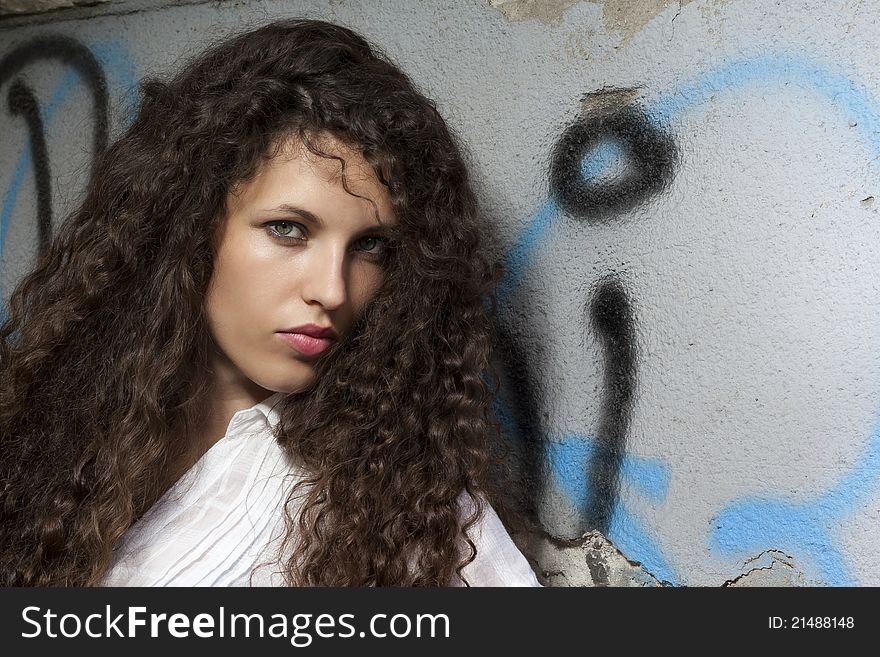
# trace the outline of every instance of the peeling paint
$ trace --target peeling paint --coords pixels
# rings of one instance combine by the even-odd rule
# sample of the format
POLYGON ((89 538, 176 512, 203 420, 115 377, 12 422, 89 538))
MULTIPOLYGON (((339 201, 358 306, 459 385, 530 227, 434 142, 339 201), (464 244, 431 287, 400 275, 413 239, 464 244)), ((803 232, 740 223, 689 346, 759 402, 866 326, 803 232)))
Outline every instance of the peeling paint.
POLYGON ((621 110, 635 101, 638 93, 638 89, 605 87, 603 89, 585 94, 581 100, 581 107, 583 115, 588 116, 592 116, 612 114, 621 110))
POLYGON ((626 587, 655 587, 665 585, 645 569, 640 563, 631 561, 616 548, 613 543, 598 531, 592 531, 575 540, 564 540, 553 537, 543 532, 534 531, 528 533, 526 537, 519 537, 518 546, 536 567, 538 578, 546 586, 588 587, 601 586, 626 587))
POLYGON ((619 32, 622 36, 622 45, 628 44, 637 33, 661 13, 671 6, 675 7, 678 12, 693 0, 642 0, 635 2, 628 0, 605 0, 603 4, 603 21, 607 30, 619 32))
MULTIPOLYGON (((509 22, 521 22, 533 20, 549 25, 557 25, 564 21, 564 13, 579 2, 588 1, 602 6, 604 27, 606 31, 613 31, 621 34, 623 46, 627 45, 645 26, 672 6, 677 12, 670 18, 673 22, 684 6, 690 4, 694 0, 640 0, 636 2, 627 0, 488 0, 488 5, 500 11, 509 22)), ((731 0, 716 0, 703 4, 699 8, 705 20, 708 16, 707 11, 712 10, 714 16, 720 16, 720 6, 727 4, 731 0)))
MULTIPOLYGON (((591 4, 601 4, 603 9, 603 22, 606 30, 621 33, 624 46, 645 26, 671 5, 679 10, 694 0, 640 0, 636 2, 629 0, 592 0, 591 4)), ((508 21, 519 22, 534 20, 550 25, 557 25, 563 21, 564 12, 583 0, 487 0, 490 6, 501 11, 508 21)))
POLYGON ((586 562, 595 585, 607 586, 609 581, 608 565, 602 551, 603 543, 599 538, 587 542, 584 546, 586 554, 586 562))
MULTIPOLYGON (((720 22, 723 18, 721 9, 724 5, 728 4, 731 0, 707 0, 706 2, 702 3, 697 7, 704 20, 711 22, 720 22)), ((714 31, 710 27, 707 32, 711 33, 714 31)))
POLYGON ((562 22, 564 12, 582 0, 488 0, 490 6, 501 11, 508 21, 515 22, 534 20, 550 25, 555 25, 562 22))

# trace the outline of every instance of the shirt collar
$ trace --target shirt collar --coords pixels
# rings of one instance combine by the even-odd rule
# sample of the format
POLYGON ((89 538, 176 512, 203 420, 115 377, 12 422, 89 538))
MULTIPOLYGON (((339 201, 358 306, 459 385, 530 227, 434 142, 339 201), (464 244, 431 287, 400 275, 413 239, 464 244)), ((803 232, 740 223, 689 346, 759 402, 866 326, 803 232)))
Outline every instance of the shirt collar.
POLYGON ((274 428, 277 424, 280 418, 279 412, 275 408, 285 396, 288 393, 282 392, 277 392, 252 407, 264 415, 270 426, 274 428))
POLYGON ((281 392, 276 392, 262 401, 249 408, 240 410, 234 413, 227 427, 226 435, 232 434, 237 435, 257 430, 262 425, 274 429, 280 419, 279 413, 275 408, 287 393, 281 392))

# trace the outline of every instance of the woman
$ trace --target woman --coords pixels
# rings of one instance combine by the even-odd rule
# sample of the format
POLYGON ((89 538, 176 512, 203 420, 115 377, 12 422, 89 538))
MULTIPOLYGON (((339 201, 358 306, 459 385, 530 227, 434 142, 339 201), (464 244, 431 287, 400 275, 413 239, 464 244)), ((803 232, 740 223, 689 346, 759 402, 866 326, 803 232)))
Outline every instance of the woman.
POLYGON ((60 229, 51 246, 11 296, 9 319, 0 331, 0 483, 2 585, 239 585, 539 585, 493 511, 488 440, 497 433, 485 380, 490 348, 492 268, 484 251, 468 174, 454 140, 435 108, 396 67, 348 29, 316 21, 287 20, 234 37, 209 49, 169 82, 149 81, 135 122, 101 159, 83 204, 60 229))

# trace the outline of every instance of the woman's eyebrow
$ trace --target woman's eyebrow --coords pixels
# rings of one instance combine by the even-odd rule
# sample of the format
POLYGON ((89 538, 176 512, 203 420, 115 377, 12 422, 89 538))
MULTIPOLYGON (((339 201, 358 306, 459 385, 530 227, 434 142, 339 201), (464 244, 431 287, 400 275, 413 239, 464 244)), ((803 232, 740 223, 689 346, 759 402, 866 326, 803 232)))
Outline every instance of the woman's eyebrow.
POLYGON ((324 227, 324 222, 315 214, 305 209, 289 204, 284 203, 274 208, 262 210, 259 212, 266 213, 273 213, 296 214, 313 223, 321 227, 324 227))

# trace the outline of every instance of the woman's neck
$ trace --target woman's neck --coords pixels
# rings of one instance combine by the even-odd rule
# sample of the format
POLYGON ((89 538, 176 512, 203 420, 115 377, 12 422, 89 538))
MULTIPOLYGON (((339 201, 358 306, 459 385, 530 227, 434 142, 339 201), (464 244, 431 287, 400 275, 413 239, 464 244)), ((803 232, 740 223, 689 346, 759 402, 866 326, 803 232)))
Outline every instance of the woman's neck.
POLYGON ((194 466, 203 455, 225 436, 228 426, 236 412, 250 408, 271 396, 272 392, 256 386, 246 388, 218 390, 207 398, 201 409, 190 417, 186 428, 181 430, 181 444, 177 454, 172 456, 166 469, 164 491, 174 485, 188 470, 194 466))

